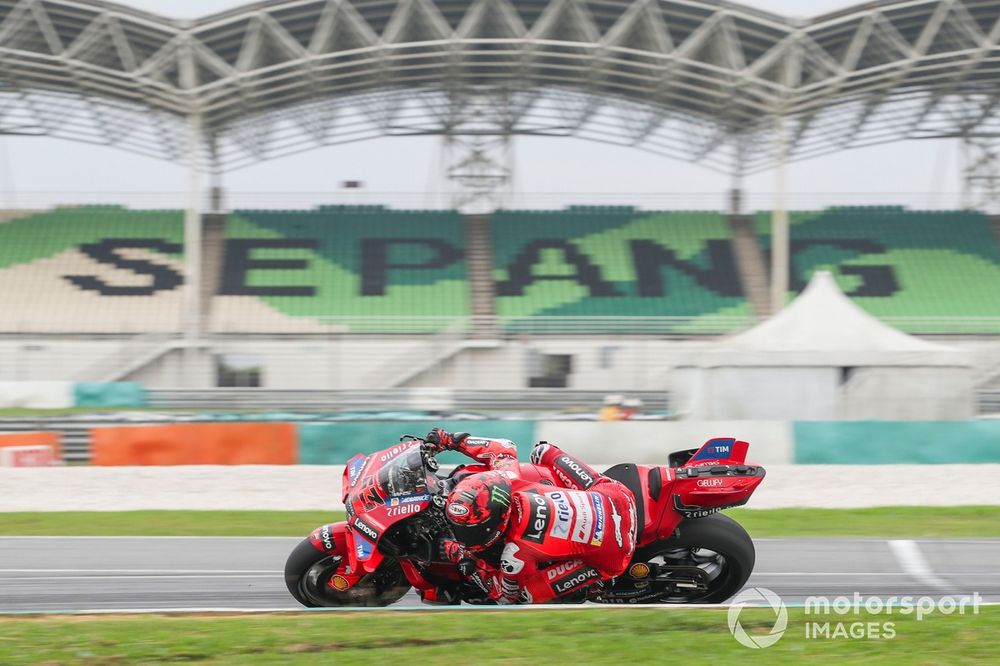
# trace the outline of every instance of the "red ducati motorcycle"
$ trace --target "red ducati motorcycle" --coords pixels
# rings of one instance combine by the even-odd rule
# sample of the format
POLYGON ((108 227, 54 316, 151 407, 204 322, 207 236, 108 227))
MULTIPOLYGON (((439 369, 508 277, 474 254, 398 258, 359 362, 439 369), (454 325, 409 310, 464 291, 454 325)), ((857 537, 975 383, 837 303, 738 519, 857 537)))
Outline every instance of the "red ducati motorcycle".
MULTIPOLYGON (((287 560, 284 573, 288 591, 307 607, 384 606, 396 602, 412 588, 439 591, 437 598, 454 602, 485 603, 482 590, 462 577, 454 564, 446 560, 437 545, 450 529, 443 510, 449 490, 465 475, 487 470, 483 465, 461 465, 447 474, 440 471, 432 450, 422 438, 406 434, 399 444, 369 456, 359 454, 347 462, 342 489, 348 519, 317 528, 293 550, 287 560)), ((736 522, 719 511, 745 504, 766 473, 762 466, 745 463, 748 443, 730 438, 711 439, 700 448, 671 453, 666 466, 618 464, 603 473, 627 486, 637 499, 637 548, 630 566, 617 579, 585 590, 585 595, 572 600, 606 603, 721 603, 740 590, 752 572, 756 553, 748 533, 736 522)), ((520 462, 518 475, 529 481, 554 483, 549 468, 520 462)), ((502 544, 480 556, 498 561, 502 544)))

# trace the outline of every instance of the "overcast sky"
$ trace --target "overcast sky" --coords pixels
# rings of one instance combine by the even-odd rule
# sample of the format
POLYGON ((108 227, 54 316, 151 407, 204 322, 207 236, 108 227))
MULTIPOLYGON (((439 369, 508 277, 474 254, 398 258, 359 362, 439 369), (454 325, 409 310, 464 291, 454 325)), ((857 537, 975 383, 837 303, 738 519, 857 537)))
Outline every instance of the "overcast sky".
MULTIPOLYGON (((634 150, 571 139, 523 138, 515 140, 517 173, 516 186, 519 193, 548 192, 576 193, 621 192, 621 204, 644 202, 637 194, 632 202, 628 193, 664 193, 671 196, 672 208, 705 208, 705 197, 693 198, 686 207, 684 193, 718 193, 719 208, 723 207, 724 193, 731 185, 729 177, 694 165, 634 150)), ((960 191, 958 147, 953 142, 919 141, 855 150, 790 165, 788 182, 794 208, 893 200, 916 207, 934 207, 955 201, 933 193, 960 191), (900 193, 890 196, 807 196, 803 193, 900 193)), ((230 192, 331 192, 331 201, 342 197, 337 184, 348 179, 364 181, 368 194, 423 191, 439 180, 439 140, 428 138, 390 138, 321 149, 226 174, 224 185, 230 192)), ((0 137, 0 206, 27 205, 39 200, 26 193, 34 191, 141 192, 181 192, 185 186, 185 171, 178 166, 112 149, 44 138, 0 137)), ((178 18, 193 18, 247 3, 230 0, 130 0, 122 3, 178 18)), ((781 14, 810 17, 855 4, 841 0, 745 0, 745 4, 781 14)), ((748 178, 743 185, 752 196, 773 191, 775 175, 765 172, 748 178)), ((570 195, 545 199, 551 204, 596 203, 593 197, 570 195)), ((758 207, 767 208, 767 197, 753 201, 758 207)), ((180 198, 172 207, 184 206, 180 198)), ((57 197, 70 202, 72 196, 57 197)))

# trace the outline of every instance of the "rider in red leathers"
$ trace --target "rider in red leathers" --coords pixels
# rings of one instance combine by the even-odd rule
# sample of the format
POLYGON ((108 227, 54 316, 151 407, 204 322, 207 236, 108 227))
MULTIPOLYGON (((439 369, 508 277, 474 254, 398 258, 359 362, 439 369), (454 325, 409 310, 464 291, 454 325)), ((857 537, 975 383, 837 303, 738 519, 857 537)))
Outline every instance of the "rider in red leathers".
POLYGON ((605 477, 552 444, 540 443, 531 452, 531 463, 549 468, 556 485, 546 479, 535 481, 522 477, 513 442, 470 437, 465 433, 451 434, 434 428, 426 439, 439 450, 457 450, 484 465, 486 469, 463 477, 449 493, 445 511, 455 537, 442 542, 443 553, 471 581, 478 585, 489 598, 499 603, 543 603, 619 576, 627 568, 636 546, 636 506, 632 492, 616 480, 605 477), (477 555, 504 542, 499 569, 477 555))

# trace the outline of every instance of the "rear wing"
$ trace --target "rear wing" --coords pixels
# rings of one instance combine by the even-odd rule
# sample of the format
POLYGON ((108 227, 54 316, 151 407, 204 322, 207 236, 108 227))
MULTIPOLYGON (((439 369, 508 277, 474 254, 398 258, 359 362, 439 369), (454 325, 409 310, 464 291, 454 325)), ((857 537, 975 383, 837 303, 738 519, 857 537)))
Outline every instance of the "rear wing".
POLYGON ((669 455, 670 467, 690 467, 710 465, 744 465, 750 443, 732 438, 714 438, 707 441, 701 448, 675 452, 669 455))

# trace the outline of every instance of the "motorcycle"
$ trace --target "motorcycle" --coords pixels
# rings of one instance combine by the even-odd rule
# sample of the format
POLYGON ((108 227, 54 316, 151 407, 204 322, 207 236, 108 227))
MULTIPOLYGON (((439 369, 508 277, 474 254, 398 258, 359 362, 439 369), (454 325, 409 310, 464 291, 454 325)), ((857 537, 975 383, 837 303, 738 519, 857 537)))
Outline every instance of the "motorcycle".
MULTIPOLYGON (((410 590, 446 590, 448 602, 488 603, 481 588, 466 580, 439 550, 440 539, 451 532, 444 511, 447 495, 461 477, 490 469, 480 464, 461 465, 447 473, 441 471, 433 449, 420 437, 405 434, 398 444, 368 456, 360 454, 350 459, 344 469, 343 498, 347 513, 346 520, 318 527, 289 554, 284 571, 286 586, 293 597, 306 607, 386 606, 399 600, 410 590)), ((617 604, 641 603, 652 604, 722 603, 740 590, 748 579, 755 563, 755 549, 749 535, 737 522, 718 512, 745 504, 766 475, 763 466, 745 462, 749 443, 729 438, 715 438, 698 448, 670 453, 667 465, 618 464, 603 473, 630 488, 636 498, 637 547, 629 567, 617 578, 587 589, 570 600, 617 604)), ((557 485, 549 468, 520 462, 518 476, 526 481, 557 485)), ((500 559, 498 547, 481 555, 496 565, 500 559)))

